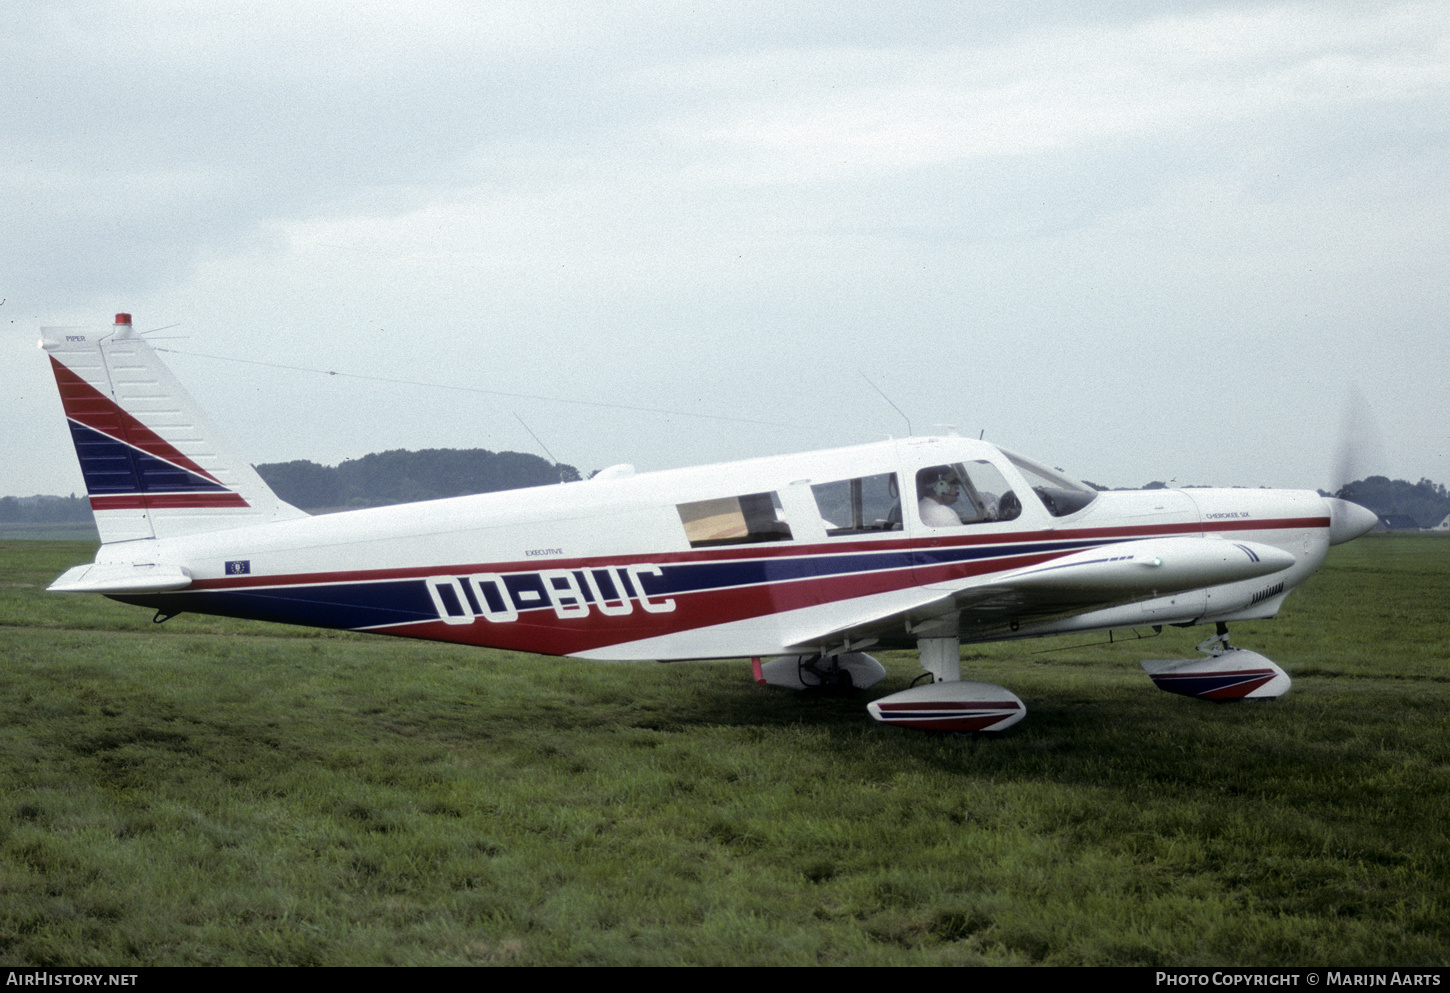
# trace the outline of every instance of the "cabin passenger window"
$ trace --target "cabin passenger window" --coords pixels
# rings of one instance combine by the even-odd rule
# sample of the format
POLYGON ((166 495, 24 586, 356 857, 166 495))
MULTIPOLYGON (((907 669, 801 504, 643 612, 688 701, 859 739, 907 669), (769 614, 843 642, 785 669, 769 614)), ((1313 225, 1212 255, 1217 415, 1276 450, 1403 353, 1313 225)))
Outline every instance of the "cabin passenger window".
POLYGON ((922 524, 933 527, 949 527, 1014 519, 1021 515, 1021 502, 1000 472, 989 461, 979 460, 973 462, 927 467, 917 473, 918 510, 922 524))
POLYGON ((772 492, 743 495, 681 504, 677 508, 691 546, 695 548, 737 544, 791 540, 792 536, 789 526, 781 517, 781 504, 777 495, 772 492))
POLYGON ((899 488, 895 474, 883 474, 812 485, 811 489, 828 536, 856 535, 901 530, 902 520, 899 488))

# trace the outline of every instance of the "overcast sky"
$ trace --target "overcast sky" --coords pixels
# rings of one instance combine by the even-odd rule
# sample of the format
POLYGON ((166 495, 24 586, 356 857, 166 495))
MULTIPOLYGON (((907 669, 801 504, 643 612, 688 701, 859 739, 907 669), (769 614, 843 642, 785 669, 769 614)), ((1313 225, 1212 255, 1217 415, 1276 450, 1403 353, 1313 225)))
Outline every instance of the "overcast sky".
POLYGON ((5 397, 0 495, 83 491, 54 384, 35 342, 41 325, 103 325, 129 310, 175 371, 250 462, 336 461, 390 448, 467 447, 543 452, 587 471, 623 461, 649 470, 848 444, 956 427, 1098 482, 1330 487, 1347 413, 1360 447, 1350 473, 1450 480, 1450 20, 1444 2, 1418 3, 579 3, 25 3, 7 11, 0 37, 0 365, 5 397))

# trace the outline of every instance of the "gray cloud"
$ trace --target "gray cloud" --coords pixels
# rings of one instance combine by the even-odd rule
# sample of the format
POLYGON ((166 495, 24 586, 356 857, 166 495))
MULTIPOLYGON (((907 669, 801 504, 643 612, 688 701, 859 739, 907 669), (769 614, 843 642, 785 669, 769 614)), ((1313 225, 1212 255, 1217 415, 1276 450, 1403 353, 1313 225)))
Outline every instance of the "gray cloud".
MULTIPOLYGON (((1447 29, 1435 4, 1335 5, 1161 5, 942 7, 734 4, 700 13, 685 5, 310 6, 305 20, 283 5, 31 7, 0 43, 0 182, 0 267, 14 418, 0 440, 35 452, 0 491, 69 490, 79 484, 44 367, 28 349, 38 323, 97 322, 126 307, 148 326, 181 322, 189 350, 574 397, 613 397, 681 410, 750 410, 793 429, 757 430, 534 403, 522 412, 564 459, 588 467, 627 459, 652 468, 872 439, 904 427, 859 377, 867 369, 923 430, 949 421, 1101 480, 1326 485, 1342 395, 1357 382, 1385 435, 1385 472, 1448 479, 1445 437, 1431 430, 1446 369, 1447 29)), ((302 457, 331 461, 389 445, 528 447, 507 404, 349 386, 176 355, 171 361, 257 461, 302 457)))

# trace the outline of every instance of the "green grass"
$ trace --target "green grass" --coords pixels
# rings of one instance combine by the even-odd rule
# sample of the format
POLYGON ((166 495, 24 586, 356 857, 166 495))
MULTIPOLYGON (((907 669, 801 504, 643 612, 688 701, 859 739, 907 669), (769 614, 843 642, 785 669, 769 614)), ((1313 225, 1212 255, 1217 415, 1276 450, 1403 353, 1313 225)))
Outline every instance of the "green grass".
POLYGON ((1212 705, 1155 691, 1136 660, 1188 656, 1208 629, 1174 630, 1142 643, 1074 647, 1097 637, 966 647, 963 672, 1011 687, 1029 704, 1028 719, 998 739, 937 737, 872 724, 864 700, 902 688, 918 673, 913 657, 887 653, 888 684, 858 697, 814 698, 753 686, 746 663, 596 664, 185 615, 158 626, 142 608, 43 592, 44 584, 91 552, 79 543, 0 543, 0 961, 9 964, 909 964, 1447 964, 1450 933, 1446 771, 1450 755, 1450 540, 1388 536, 1343 545, 1275 621, 1234 626, 1234 642, 1271 656, 1297 679, 1288 697, 1266 704, 1212 705))

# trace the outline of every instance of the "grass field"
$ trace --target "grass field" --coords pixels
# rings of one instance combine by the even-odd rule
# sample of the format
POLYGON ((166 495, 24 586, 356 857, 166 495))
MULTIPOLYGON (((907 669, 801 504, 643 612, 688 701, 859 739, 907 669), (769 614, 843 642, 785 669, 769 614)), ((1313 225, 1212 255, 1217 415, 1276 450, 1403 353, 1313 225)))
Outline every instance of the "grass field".
POLYGON ((1316 964, 1450 964, 1450 860, 1447 764, 1450 760, 1450 539, 1375 535, 1342 547, 1274 621, 1234 626, 1234 642, 1276 659, 1296 680, 1288 697, 1267 704, 1213 705, 1155 691, 1137 660, 1191 656, 1202 627, 1139 643, 1074 647, 1099 636, 965 648, 963 673, 1009 686, 1028 703, 1028 719, 998 739, 939 737, 873 725, 864 701, 903 688, 919 671, 912 656, 884 654, 889 680, 868 696, 816 699, 754 686, 746 663, 598 664, 183 615, 157 627, 144 609, 42 591, 65 567, 90 558, 91 546, 70 542, 0 542, 0 962, 7 964, 1316 964))

